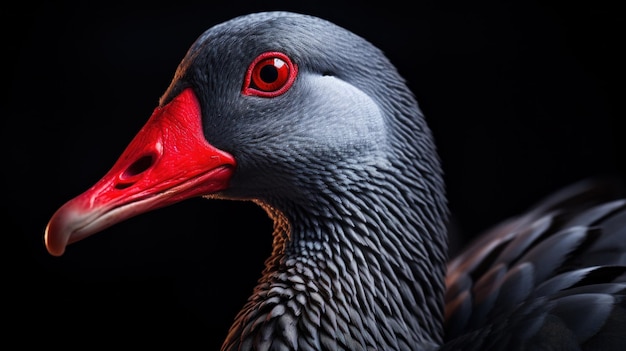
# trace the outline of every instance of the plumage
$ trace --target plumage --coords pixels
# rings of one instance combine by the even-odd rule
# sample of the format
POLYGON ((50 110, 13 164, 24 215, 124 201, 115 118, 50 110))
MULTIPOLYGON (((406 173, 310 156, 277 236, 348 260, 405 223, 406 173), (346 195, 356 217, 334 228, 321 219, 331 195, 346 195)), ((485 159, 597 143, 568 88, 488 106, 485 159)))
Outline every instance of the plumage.
POLYGON ((265 12, 239 17, 208 29, 189 49, 153 114, 107 175, 89 190, 64 205, 53 216, 45 233, 49 252, 61 256, 67 244, 83 239, 127 218, 195 196, 256 202, 274 222, 273 250, 255 290, 234 321, 222 350, 412 350, 619 349, 626 340, 626 281, 626 203, 613 182, 603 180, 578 183, 543 200, 526 213, 494 227, 455 258, 448 262, 447 243, 448 212, 441 167, 432 135, 414 97, 401 76, 380 50, 354 34, 319 18, 286 12, 265 12))

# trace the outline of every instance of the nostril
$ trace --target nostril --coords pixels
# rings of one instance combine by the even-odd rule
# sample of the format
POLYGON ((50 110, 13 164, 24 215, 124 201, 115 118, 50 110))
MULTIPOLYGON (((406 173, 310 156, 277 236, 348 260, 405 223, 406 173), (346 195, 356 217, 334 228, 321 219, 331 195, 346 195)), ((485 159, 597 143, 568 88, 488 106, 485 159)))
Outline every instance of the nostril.
POLYGON ((155 158, 151 155, 146 155, 138 159, 129 166, 119 177, 119 183, 115 185, 117 189, 124 189, 132 185, 136 180, 136 176, 139 175, 149 169, 153 164, 155 158))
POLYGON ((132 164, 126 170, 122 175, 121 179, 126 179, 131 178, 146 171, 152 165, 153 161, 153 157, 150 155, 144 156, 140 158, 132 164))

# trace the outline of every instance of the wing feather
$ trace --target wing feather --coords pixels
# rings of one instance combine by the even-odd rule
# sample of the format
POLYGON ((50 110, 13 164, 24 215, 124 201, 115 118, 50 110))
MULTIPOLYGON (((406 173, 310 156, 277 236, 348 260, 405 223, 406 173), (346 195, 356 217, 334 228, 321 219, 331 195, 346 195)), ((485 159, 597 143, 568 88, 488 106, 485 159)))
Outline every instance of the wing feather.
POLYGON ((508 220, 488 231, 449 264, 447 281, 445 333, 446 343, 440 350, 464 349, 489 350, 503 350, 543 349, 551 343, 564 349, 585 350, 601 345, 606 350, 620 350, 626 343, 626 332, 618 333, 613 322, 626 331, 626 200, 615 197, 616 185, 610 182, 584 181, 558 192, 539 203, 524 215, 508 220))

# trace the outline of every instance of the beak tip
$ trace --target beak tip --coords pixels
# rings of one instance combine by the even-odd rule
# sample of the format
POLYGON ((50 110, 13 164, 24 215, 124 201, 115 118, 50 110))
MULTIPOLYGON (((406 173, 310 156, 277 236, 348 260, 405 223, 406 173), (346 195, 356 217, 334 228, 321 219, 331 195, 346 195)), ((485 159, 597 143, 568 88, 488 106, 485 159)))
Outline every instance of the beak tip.
POLYGON ((74 223, 76 216, 72 205, 73 201, 70 201, 55 212, 49 221, 44 232, 44 242, 48 253, 54 256, 60 256, 64 254, 67 245, 70 239, 72 231, 72 224, 74 223))
POLYGON ((44 239, 45 245, 47 250, 50 255, 58 257, 64 254, 65 248, 65 244, 58 240, 54 240, 54 236, 50 235, 50 231, 52 220, 48 225, 45 230, 44 239))

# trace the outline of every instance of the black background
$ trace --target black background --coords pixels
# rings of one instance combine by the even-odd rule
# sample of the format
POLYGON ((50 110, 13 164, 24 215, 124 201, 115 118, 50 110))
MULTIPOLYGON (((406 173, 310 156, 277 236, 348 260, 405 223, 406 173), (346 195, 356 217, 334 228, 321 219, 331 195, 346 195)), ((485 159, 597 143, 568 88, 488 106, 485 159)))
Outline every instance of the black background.
POLYGON ((17 6, 14 10, 3 10, 4 77, 2 136, 2 184, 3 292, 3 317, 9 325, 8 336, 26 334, 19 341, 26 345, 44 340, 70 348, 90 349, 91 344, 160 346, 172 342, 184 348, 217 349, 235 315, 250 293, 271 247, 271 224, 262 211, 250 203, 222 202, 194 199, 134 218, 70 247, 60 259, 48 256, 43 245, 43 231, 49 218, 65 201, 87 189, 107 171, 136 132, 147 120, 189 46, 206 28, 240 14, 264 10, 284 9, 321 16, 364 36, 386 52, 414 91, 435 134, 446 174, 450 204, 458 229, 468 237, 525 208, 544 195, 574 181, 594 175, 626 175, 622 120, 624 116, 620 50, 624 42, 620 10, 600 3, 564 6, 551 2, 519 1, 504 2, 430 1, 399 4, 387 1, 368 5, 343 2, 267 2, 235 1, 220 3, 181 2, 140 6, 127 3, 99 6, 95 3, 17 6))

